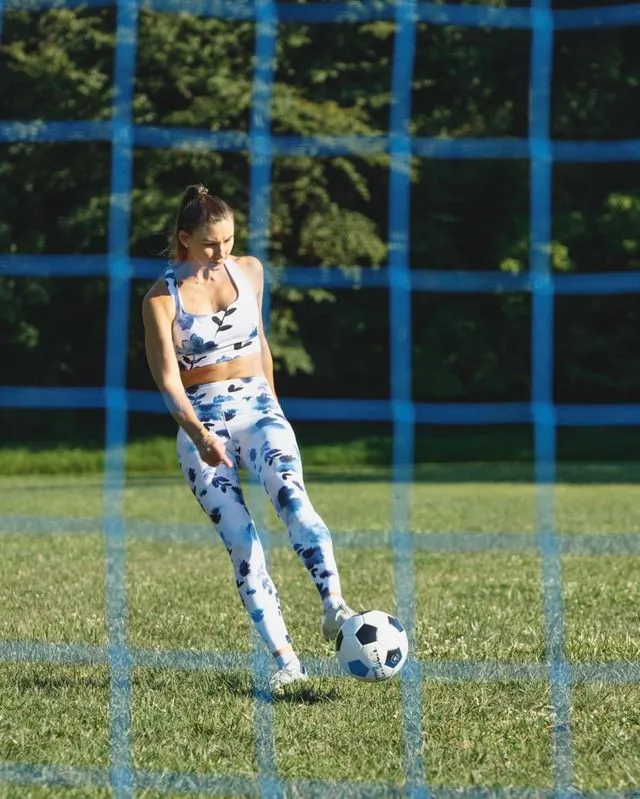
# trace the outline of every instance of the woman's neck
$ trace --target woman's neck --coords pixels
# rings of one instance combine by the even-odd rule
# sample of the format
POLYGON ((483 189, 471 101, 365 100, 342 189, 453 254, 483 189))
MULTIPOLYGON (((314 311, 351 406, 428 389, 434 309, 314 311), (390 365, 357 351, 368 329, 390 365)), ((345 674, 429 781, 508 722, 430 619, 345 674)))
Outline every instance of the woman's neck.
POLYGON ((220 274, 224 268, 224 262, 219 265, 215 264, 199 264, 185 260, 180 262, 177 266, 179 273, 179 278, 184 281, 188 279, 197 284, 201 284, 218 281, 220 274))

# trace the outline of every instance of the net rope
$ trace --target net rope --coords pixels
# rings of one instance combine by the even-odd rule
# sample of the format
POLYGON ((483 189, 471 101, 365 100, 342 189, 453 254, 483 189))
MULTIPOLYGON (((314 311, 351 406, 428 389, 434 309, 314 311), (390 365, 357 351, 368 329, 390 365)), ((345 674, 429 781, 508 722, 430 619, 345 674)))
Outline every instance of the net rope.
MULTIPOLYGON (((4 10, 116 6, 117 14, 113 107, 110 121, 0 121, 0 142, 110 142, 112 155, 108 253, 103 256, 0 255, 0 276, 107 276, 109 285, 105 378, 103 388, 0 386, 0 408, 100 408, 106 410, 103 519, 2 516, 0 527, 4 534, 103 533, 105 548, 107 647, 16 641, 0 641, 2 661, 107 665, 110 674, 109 767, 105 769, 0 762, 0 783, 110 787, 117 798, 132 797, 136 789, 274 797, 293 795, 340 797, 479 795, 478 788, 431 789, 423 757, 420 691, 422 680, 548 680, 552 706, 553 788, 491 788, 492 796, 537 797, 576 795, 570 718, 572 685, 578 681, 640 683, 640 663, 568 664, 564 657, 564 618, 561 556, 566 553, 640 554, 640 535, 558 537, 555 530, 554 495, 557 427, 565 425, 639 425, 640 405, 554 405, 552 390, 554 296, 640 292, 640 273, 553 275, 550 263, 552 168, 554 163, 640 161, 640 140, 605 142, 551 140, 549 123, 554 31, 640 25, 640 4, 553 11, 549 0, 532 0, 529 8, 496 8, 401 0, 386 2, 279 3, 267 0, 0 0, 0 37, 4 10), (274 715, 269 696, 257 689, 254 704, 258 773, 256 778, 143 771, 133 768, 131 740, 131 672, 137 666, 193 670, 247 668, 264 677, 269 660, 257 645, 251 653, 148 651, 126 645, 125 540, 204 540, 201 526, 148 523, 125 519, 123 509, 128 412, 167 413, 158 393, 126 389, 128 313, 132 280, 157 278, 158 261, 128 256, 133 147, 192 149, 250 153, 249 251, 267 264, 272 159, 282 155, 390 155, 389 268, 346 274, 338 268, 288 267, 277 279, 284 286, 337 288, 355 286, 389 292, 391 399, 281 399, 291 420, 387 420, 393 427, 393 498, 389 534, 371 533, 365 537, 335 531, 336 544, 341 547, 388 546, 393 547, 397 611, 412 638, 414 619, 414 551, 512 551, 536 553, 540 556, 547 662, 527 664, 409 661, 401 674, 405 786, 280 779, 277 772, 273 736, 274 715), (132 116, 138 13, 143 8, 167 13, 188 12, 204 17, 255 21, 256 32, 255 68, 249 132, 223 132, 135 125, 132 116), (526 274, 412 269, 409 262, 410 158, 430 159, 527 159, 530 167, 530 269, 526 274), (455 533, 414 536, 410 532, 409 501, 416 424, 515 424, 532 424, 535 439, 536 533, 455 533), (392 102, 388 134, 379 136, 284 136, 271 134, 271 108, 278 23, 351 23, 384 19, 396 22, 392 72, 392 102), (420 403, 412 401, 411 300, 413 292, 491 293, 497 291, 526 292, 532 296, 532 391, 529 403, 420 403), (416 46, 416 25, 420 23, 530 30, 531 38, 529 137, 522 139, 439 139, 410 136, 411 86, 416 46)), ((329 659, 310 660, 311 674, 338 676, 338 666, 329 659)), ((265 318, 271 300, 265 290, 265 318)), ((272 545, 285 539, 272 533, 272 545)))

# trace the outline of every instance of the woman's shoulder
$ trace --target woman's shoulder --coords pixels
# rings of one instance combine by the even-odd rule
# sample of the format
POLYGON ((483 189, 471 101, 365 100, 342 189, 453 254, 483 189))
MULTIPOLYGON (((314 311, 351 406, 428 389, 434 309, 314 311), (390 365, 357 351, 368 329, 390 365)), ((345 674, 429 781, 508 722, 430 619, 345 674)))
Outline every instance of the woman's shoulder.
POLYGON ((234 256, 235 262, 248 274, 263 275, 263 266, 259 259, 250 255, 244 255, 242 256, 234 256))
POLYGON ((234 256, 233 259, 244 274, 250 281, 256 291, 261 290, 264 278, 264 270, 262 264, 258 258, 248 255, 234 256))
POLYGON ((161 277, 159 277, 146 293, 143 298, 143 306, 147 306, 154 305, 158 303, 162 304, 169 301, 173 302, 167 284, 164 273, 161 277))

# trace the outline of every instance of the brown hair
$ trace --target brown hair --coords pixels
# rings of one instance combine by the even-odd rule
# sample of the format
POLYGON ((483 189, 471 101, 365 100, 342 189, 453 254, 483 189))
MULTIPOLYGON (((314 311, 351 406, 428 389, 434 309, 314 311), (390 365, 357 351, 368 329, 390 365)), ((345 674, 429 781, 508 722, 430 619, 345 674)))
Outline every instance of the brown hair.
POLYGON ((175 261, 185 260, 186 254, 186 249, 179 239, 179 231, 191 233, 205 224, 215 224, 226 219, 233 218, 233 210, 225 201, 218 197, 209 193, 206 187, 202 184, 194 184, 187 187, 182 197, 171 238, 169 249, 170 258, 175 261))

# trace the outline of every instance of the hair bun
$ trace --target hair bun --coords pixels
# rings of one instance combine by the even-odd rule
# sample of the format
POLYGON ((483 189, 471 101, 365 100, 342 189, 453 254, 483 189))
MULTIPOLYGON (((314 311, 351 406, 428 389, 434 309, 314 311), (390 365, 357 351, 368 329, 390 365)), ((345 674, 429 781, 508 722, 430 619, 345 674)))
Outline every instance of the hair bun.
POLYGON ((208 194, 208 189, 204 185, 200 184, 198 188, 198 193, 199 195, 208 194))

